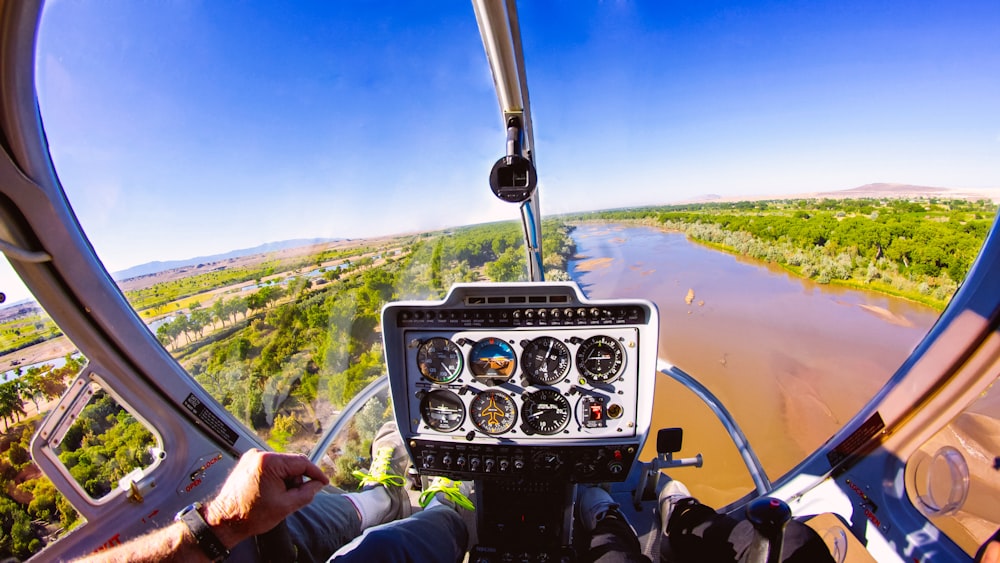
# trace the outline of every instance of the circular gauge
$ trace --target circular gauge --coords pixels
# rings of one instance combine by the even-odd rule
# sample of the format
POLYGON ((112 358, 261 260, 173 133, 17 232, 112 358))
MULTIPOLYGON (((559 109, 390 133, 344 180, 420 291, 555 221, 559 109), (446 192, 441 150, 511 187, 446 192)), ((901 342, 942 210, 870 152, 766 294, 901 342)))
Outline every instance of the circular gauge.
POLYGON ((492 435, 504 433, 513 428, 517 418, 517 408, 512 398, 504 392, 493 390, 488 390, 478 394, 471 402, 470 409, 473 424, 484 433, 492 435))
POLYGON ((625 361, 625 354, 624 349, 620 343, 612 337, 601 335, 592 337, 582 343, 576 354, 576 361, 579 371, 584 377, 593 382, 608 383, 619 377, 623 369, 625 361))
POLYGON ((462 371, 463 359, 461 351, 457 345, 450 340, 442 337, 435 337, 424 341, 420 346, 417 353, 417 362, 419 370, 424 377, 435 383, 447 383, 456 379, 462 371))
POLYGON ((535 382, 541 384, 553 384, 565 378, 570 368, 570 351, 564 343, 553 337, 544 336, 531 341, 525 346, 521 359, 522 368, 525 374, 535 382))
POLYGON ((469 369, 477 379, 488 384, 495 384, 497 380, 505 381, 513 375, 516 367, 516 355, 512 347, 506 342, 497 338, 485 338, 475 343, 469 354, 469 369))
POLYGON ((464 421, 466 415, 464 406, 459 396, 452 391, 444 390, 435 390, 424 395, 420 403, 420 410, 423 420, 430 428, 442 432, 450 432, 460 427, 464 421))
POLYGON ((538 391, 523 395, 522 416, 526 425, 537 434, 550 435, 561 432, 569 423, 571 416, 571 407, 568 400, 557 390, 549 389, 545 389, 538 391))

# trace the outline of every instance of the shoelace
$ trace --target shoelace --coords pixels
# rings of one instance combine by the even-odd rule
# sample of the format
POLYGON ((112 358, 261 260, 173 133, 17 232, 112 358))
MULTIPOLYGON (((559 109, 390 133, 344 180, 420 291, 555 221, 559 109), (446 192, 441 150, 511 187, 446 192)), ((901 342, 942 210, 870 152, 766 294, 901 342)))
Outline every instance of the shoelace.
POLYGON ((426 507, 438 492, 442 493, 457 506, 471 511, 475 509, 474 504, 461 492, 460 483, 444 477, 437 477, 426 490, 421 493, 419 500, 420 507, 426 507))
POLYGON ((391 473, 391 462, 394 451, 393 447, 383 447, 378 450, 375 455, 370 468, 368 472, 361 470, 356 470, 352 472, 353 476, 360 480, 359 488, 371 485, 396 486, 401 488, 406 482, 402 476, 391 473))

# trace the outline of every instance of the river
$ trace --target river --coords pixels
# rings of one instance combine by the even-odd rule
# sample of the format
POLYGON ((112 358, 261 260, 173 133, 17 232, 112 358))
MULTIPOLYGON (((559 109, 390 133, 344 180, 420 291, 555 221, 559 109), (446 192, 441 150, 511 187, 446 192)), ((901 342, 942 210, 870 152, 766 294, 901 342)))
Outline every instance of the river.
MULTIPOLYGON (((573 233, 578 255, 569 264, 570 275, 591 298, 636 297, 652 300, 660 311, 659 357, 691 374, 718 396, 740 424, 772 480, 777 479, 833 435, 884 384, 937 320, 938 312, 926 306, 879 294, 814 283, 794 276, 779 267, 725 253, 687 240, 684 234, 643 226, 615 224, 581 224, 573 233)), ((677 426, 685 429, 682 457, 704 454, 705 467, 675 469, 670 475, 686 483, 697 498, 718 507, 747 494, 753 486, 738 453, 714 415, 690 392, 666 376, 658 378, 652 429, 677 426)))

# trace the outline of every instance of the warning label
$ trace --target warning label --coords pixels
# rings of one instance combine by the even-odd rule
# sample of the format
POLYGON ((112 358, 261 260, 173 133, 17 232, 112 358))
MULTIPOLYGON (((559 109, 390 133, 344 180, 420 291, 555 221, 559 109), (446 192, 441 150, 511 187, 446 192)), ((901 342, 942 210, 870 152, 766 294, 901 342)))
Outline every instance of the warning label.
POLYGON ((206 426, 212 430, 221 438, 227 442, 230 446, 234 444, 238 438, 238 434, 231 428, 227 425, 200 400, 193 394, 189 394, 184 401, 184 406, 196 416, 206 426))
POLYGON ((827 454, 831 467, 836 465, 862 448, 874 437, 886 427, 879 413, 876 412, 848 437, 841 442, 831 451, 827 454))

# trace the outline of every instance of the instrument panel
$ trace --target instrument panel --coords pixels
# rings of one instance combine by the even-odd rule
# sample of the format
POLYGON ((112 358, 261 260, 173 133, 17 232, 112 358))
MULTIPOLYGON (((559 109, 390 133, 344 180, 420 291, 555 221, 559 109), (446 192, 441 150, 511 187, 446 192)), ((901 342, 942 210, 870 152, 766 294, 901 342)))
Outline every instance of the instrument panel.
POLYGON ((404 330, 408 388, 415 400, 409 401, 410 427, 415 432, 454 433, 513 438, 529 441, 557 436, 634 436, 636 432, 638 361, 638 330, 630 327, 581 327, 520 328, 505 330, 404 330))
POLYGON ((658 320, 655 306, 643 300, 586 300, 575 283, 457 284, 443 301, 390 303, 383 310, 383 331, 386 356, 396 420, 418 469, 425 474, 467 479, 489 475, 533 478, 558 476, 575 482, 623 480, 626 476, 649 429, 655 373, 658 320))

